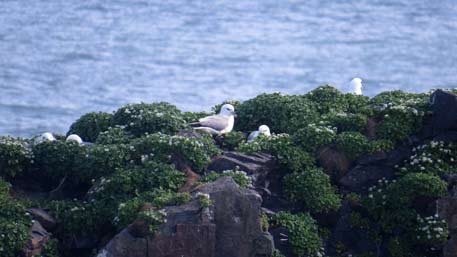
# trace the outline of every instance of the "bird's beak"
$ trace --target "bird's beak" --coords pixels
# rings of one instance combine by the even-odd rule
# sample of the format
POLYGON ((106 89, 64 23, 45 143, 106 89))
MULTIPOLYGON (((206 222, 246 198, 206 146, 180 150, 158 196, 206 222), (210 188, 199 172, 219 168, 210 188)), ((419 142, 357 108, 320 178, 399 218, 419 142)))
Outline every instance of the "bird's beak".
POLYGON ((237 114, 233 111, 231 112, 234 117, 237 117, 237 114))

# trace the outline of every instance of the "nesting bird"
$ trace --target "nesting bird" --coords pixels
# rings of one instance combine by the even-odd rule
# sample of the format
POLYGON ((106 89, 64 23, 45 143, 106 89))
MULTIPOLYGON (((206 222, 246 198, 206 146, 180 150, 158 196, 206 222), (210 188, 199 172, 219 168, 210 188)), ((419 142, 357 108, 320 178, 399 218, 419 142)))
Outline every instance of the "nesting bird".
POLYGON ((259 130, 251 132, 248 137, 247 141, 250 142, 254 140, 260 135, 264 135, 268 137, 272 136, 271 135, 269 127, 266 125, 262 125, 257 129, 259 130))
POLYGON ((358 95, 363 95, 362 90, 363 86, 362 83, 362 79, 361 79, 357 77, 355 78, 353 78, 350 83, 351 91, 353 94, 358 95))
POLYGON ((35 139, 35 143, 37 144, 48 141, 55 141, 56 139, 53 135, 53 134, 49 132, 46 132, 42 134, 36 138, 35 139))
POLYGON ((79 144, 83 144, 83 140, 79 136, 75 134, 73 134, 69 135, 66 139, 67 143, 69 141, 73 141, 78 143, 79 144))
POLYGON ((205 131, 213 135, 218 135, 227 133, 231 132, 234 126, 235 113, 234 106, 230 104, 224 104, 221 108, 219 114, 205 117, 198 120, 198 122, 188 124, 193 127, 197 130, 205 131))

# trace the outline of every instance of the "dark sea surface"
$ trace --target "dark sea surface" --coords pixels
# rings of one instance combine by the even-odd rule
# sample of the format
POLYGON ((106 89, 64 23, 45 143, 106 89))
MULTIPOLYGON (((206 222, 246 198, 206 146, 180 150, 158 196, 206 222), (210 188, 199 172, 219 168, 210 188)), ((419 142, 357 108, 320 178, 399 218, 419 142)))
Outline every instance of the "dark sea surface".
POLYGON ((121 0, 0 0, 0 135, 29 136, 46 131, 65 133, 71 123, 84 113, 91 111, 112 111, 127 103, 140 102, 167 101, 175 104, 183 110, 201 111, 227 99, 245 100, 263 92, 304 93, 327 82, 345 91, 350 79, 357 76, 364 80, 365 94, 372 96, 384 90, 400 89, 422 93, 435 87, 457 87, 457 0, 364 0, 308 0, 304 1, 250 0, 235 1, 173 0, 167 1, 121 0))

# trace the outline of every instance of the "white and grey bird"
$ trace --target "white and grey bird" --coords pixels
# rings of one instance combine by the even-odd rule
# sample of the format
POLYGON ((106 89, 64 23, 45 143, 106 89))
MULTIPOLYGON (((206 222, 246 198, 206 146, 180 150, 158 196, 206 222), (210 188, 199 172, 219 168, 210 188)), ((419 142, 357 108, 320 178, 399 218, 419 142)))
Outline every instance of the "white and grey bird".
POLYGON ((357 77, 355 78, 353 78, 350 83, 351 93, 355 94, 356 95, 363 95, 362 89, 363 89, 362 81, 363 80, 357 77))
POLYGON ((49 132, 46 132, 42 134, 41 135, 36 137, 34 141, 36 145, 37 144, 42 143, 48 141, 55 141, 56 139, 53 135, 53 134, 49 132))
POLYGON ((251 132, 248 137, 247 142, 250 142, 254 140, 260 135, 264 135, 268 137, 272 136, 271 135, 269 127, 266 125, 262 125, 257 129, 259 130, 251 132))
POLYGON ((73 141, 78 143, 79 144, 83 144, 83 141, 80 136, 79 136, 75 134, 73 134, 69 135, 66 139, 66 141, 73 141))
POLYGON ((197 122, 188 124, 193 127, 197 130, 205 131, 213 135, 218 135, 227 133, 231 132, 234 126, 234 122, 236 114, 235 113, 234 106, 230 104, 224 104, 221 108, 219 114, 213 115, 202 118, 197 122))

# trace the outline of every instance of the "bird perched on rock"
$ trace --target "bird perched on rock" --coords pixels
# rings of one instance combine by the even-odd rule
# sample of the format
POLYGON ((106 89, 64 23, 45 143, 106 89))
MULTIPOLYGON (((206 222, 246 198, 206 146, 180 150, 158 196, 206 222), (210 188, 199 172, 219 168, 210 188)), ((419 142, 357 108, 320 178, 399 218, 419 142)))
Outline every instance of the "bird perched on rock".
POLYGON ((262 125, 257 129, 259 130, 251 132, 248 137, 247 141, 250 142, 254 140, 260 135, 264 135, 268 137, 272 136, 271 135, 269 127, 266 125, 262 125))
POLYGON ((83 140, 79 136, 75 134, 73 134, 69 135, 66 139, 67 143, 69 141, 73 141, 78 143, 79 144, 83 144, 83 140))
POLYGON ((197 130, 205 131, 213 135, 218 135, 227 133, 231 132, 234 126, 234 122, 235 114, 234 106, 230 104, 224 104, 221 108, 219 114, 205 117, 198 120, 198 122, 188 124, 193 127, 197 130))
POLYGON ((56 139, 53 135, 53 134, 49 132, 46 132, 44 133, 39 136, 35 138, 35 144, 37 144, 48 141, 55 141, 56 139))
POLYGON ((353 78, 350 83, 351 91, 353 94, 358 95, 363 95, 362 90, 363 86, 362 83, 362 79, 361 79, 357 77, 355 78, 353 78))

